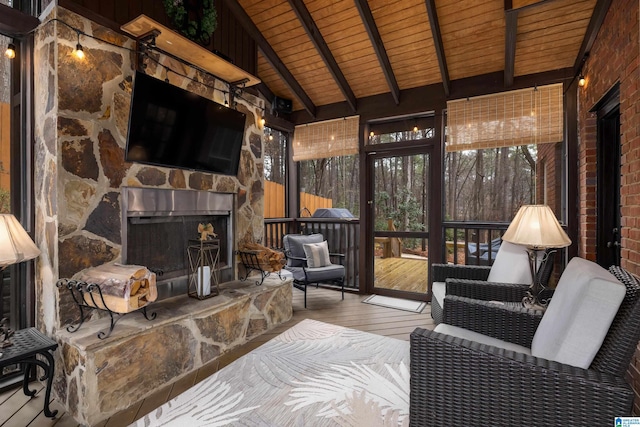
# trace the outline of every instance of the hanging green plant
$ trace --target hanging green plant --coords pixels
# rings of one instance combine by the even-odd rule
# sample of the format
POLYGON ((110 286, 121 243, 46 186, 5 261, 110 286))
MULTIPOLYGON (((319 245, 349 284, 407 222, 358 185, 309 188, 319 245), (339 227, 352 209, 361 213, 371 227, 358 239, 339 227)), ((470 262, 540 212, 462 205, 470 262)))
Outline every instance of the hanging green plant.
POLYGON ((163 2, 167 15, 172 22, 175 28, 188 38, 201 44, 205 45, 209 45, 211 40, 211 36, 217 27, 217 12, 215 8, 213 0, 163 0, 163 2))

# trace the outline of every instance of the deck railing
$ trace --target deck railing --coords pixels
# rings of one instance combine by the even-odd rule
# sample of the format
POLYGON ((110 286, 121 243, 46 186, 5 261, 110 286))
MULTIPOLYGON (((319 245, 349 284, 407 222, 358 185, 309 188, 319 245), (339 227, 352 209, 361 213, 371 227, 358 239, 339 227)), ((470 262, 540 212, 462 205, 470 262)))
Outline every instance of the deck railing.
POLYGON ((359 289, 359 253, 360 225, 358 219, 305 218, 292 219, 288 218, 281 218, 277 219, 265 219, 265 228, 264 233, 265 245, 283 250, 282 237, 287 234, 306 234, 321 233, 328 242, 329 251, 336 253, 341 253, 345 255, 344 264, 346 271, 345 288, 359 289))
POLYGON ((443 244, 445 249, 442 252, 446 258, 438 261, 434 260, 432 262, 449 262, 455 264, 480 265, 492 265, 498 249, 500 245, 500 239, 509 226, 509 222, 471 222, 447 221, 442 223, 445 237, 443 244))
MULTIPOLYGON (((283 249, 282 237, 287 234, 305 234, 318 233, 322 234, 328 242, 330 251, 345 254, 344 264, 346 269, 345 287, 353 289, 359 289, 359 252, 360 224, 359 219, 305 218, 276 218, 274 219, 265 219, 264 237, 265 245, 274 248, 283 249)), ((443 223, 443 259, 431 262, 448 262, 456 264, 479 265, 491 265, 495 259, 496 254, 499 247, 499 240, 508 227, 509 222, 465 222, 449 221, 443 223)))

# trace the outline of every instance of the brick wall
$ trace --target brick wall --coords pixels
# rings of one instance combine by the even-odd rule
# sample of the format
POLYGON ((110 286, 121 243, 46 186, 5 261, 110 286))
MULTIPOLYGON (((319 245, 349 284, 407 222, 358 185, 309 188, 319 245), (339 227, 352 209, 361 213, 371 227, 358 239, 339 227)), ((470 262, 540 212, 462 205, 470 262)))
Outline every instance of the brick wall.
POLYGON ((538 157, 536 169, 536 203, 542 203, 546 204, 558 215, 560 211, 562 193, 561 188, 562 178, 561 174, 563 170, 562 165, 562 143, 551 143, 547 144, 538 144, 538 157))
MULTIPOLYGON (((640 125, 639 60, 640 53, 639 0, 613 0, 609 10, 583 69, 587 82, 586 87, 578 89, 579 127, 579 178, 580 192, 579 255, 589 259, 595 259, 596 217, 596 117, 590 111, 608 92, 616 83, 620 82, 621 144, 621 195, 622 215, 621 222, 622 266, 636 275, 640 275, 640 177, 636 172, 640 169, 640 136, 637 129, 640 125)), ((640 414, 640 347, 638 347, 630 365, 627 378, 632 384, 636 393, 634 405, 634 414, 640 414)))

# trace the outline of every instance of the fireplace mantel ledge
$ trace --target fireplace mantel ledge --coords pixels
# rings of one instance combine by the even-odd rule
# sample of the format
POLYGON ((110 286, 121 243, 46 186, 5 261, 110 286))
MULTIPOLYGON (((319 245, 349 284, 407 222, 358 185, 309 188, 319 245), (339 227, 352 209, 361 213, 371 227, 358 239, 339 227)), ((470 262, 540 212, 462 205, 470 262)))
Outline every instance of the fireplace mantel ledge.
POLYGON ((116 324, 110 336, 104 339, 98 339, 97 334, 101 331, 108 332, 110 321, 108 314, 101 318, 85 321, 77 332, 71 333, 65 329, 56 331, 56 338, 77 348, 81 351, 91 351, 107 345, 112 345, 121 340, 129 339, 134 335, 169 324, 179 323, 185 320, 196 319, 224 309, 229 306, 243 302, 254 297, 258 294, 270 291, 286 283, 290 283, 291 279, 281 280, 276 276, 267 278, 261 286, 256 286, 254 280, 226 282, 220 285, 220 295, 201 300, 183 295, 152 303, 147 306, 147 314, 151 317, 152 313, 156 312, 156 318, 150 321, 145 318, 141 310, 129 313, 121 318, 116 324))

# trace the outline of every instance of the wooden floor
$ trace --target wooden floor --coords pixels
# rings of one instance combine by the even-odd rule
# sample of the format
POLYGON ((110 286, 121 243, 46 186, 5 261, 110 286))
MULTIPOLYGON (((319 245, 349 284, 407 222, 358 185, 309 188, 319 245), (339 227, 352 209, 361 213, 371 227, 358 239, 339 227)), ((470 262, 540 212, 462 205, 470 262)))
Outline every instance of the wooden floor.
POLYGON ((392 257, 388 258, 375 258, 374 262, 375 280, 375 288, 381 288, 415 292, 424 294, 427 293, 428 279, 428 258, 392 257))
MULTIPOLYGON (((361 303, 366 296, 346 293, 344 302, 340 300, 340 293, 333 290, 309 288, 308 293, 307 309, 303 308, 303 292, 294 289, 293 299, 294 315, 290 321, 236 349, 222 356, 220 360, 208 365, 168 386, 163 388, 144 400, 102 422, 97 426, 106 427, 116 427, 128 425, 223 367, 301 321, 308 318, 373 333, 405 340, 409 340, 409 334, 417 327, 434 328, 429 305, 419 314, 361 303)), ((36 397, 30 399, 22 393, 21 387, 17 389, 0 394, 0 426, 16 427, 57 426, 79 426, 55 399, 50 407, 59 411, 58 416, 53 420, 46 418, 42 412, 44 389, 38 382, 32 382, 31 387, 39 389, 36 397)))

